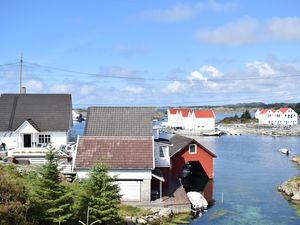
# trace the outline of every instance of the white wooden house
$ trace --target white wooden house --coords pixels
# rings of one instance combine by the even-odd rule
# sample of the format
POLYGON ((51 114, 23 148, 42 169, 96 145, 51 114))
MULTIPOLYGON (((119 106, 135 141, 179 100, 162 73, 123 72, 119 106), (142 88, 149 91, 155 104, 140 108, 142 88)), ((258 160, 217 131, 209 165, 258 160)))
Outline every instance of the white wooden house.
POLYGON ((274 125, 278 126, 283 125, 297 125, 298 123, 298 114, 291 108, 281 108, 276 110, 274 109, 258 109, 255 114, 255 116, 258 120, 258 123, 261 125, 274 125))
POLYGON ((27 159, 31 164, 42 160, 47 150, 46 146, 50 144, 54 147, 58 148, 62 145, 66 145, 68 143, 70 135, 70 130, 72 126, 72 110, 71 95, 67 94, 2 94, 0 98, 0 143, 5 145, 8 153, 8 157, 12 157, 16 159, 27 159))
POLYGON ((215 128, 215 115, 213 111, 211 110, 195 110, 187 108, 172 108, 168 109, 168 122, 167 127, 180 128, 190 130, 214 130, 215 128))

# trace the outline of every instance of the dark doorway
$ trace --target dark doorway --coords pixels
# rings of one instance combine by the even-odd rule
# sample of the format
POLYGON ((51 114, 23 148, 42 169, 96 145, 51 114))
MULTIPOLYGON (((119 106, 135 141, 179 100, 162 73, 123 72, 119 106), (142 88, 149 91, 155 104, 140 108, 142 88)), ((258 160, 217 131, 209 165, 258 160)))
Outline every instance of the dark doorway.
POLYGON ((31 134, 24 134, 24 147, 31 147, 31 134))

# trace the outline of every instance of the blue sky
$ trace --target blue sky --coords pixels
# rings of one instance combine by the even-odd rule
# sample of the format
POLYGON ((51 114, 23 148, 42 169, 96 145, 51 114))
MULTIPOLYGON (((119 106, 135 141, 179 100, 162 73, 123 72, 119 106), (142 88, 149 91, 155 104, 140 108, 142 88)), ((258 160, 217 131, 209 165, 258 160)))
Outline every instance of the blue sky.
POLYGON ((300 2, 296 0, 260 1, 224 0, 180 1, 169 0, 159 1, 133 0, 121 1, 55 1, 1 1, 0 6, 0 25, 1 29, 0 42, 0 93, 13 93, 19 91, 19 59, 22 52, 24 58, 23 75, 23 83, 29 93, 72 93, 74 107, 85 107, 95 105, 150 105, 154 106, 203 105, 218 105, 242 102, 300 102, 298 83, 300 79, 300 2))

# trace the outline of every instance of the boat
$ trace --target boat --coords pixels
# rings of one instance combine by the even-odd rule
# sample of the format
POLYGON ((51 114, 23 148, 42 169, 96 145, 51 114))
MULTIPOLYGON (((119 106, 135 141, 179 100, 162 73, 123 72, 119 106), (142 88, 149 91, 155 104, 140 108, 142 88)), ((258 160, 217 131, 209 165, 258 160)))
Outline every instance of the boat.
POLYGON ((285 148, 280 148, 279 151, 284 154, 289 155, 291 152, 289 149, 285 148))
POLYGON ((207 210, 208 204, 206 200, 201 193, 193 191, 189 192, 188 191, 187 196, 188 198, 191 203, 191 210, 194 211, 200 211, 207 210))
POLYGON ((181 174, 180 173, 180 178, 187 178, 191 173, 190 169, 191 165, 189 164, 185 164, 183 167, 181 174))
POLYGON ((221 132, 219 131, 213 131, 211 132, 203 132, 203 136, 220 136, 221 134, 221 132))

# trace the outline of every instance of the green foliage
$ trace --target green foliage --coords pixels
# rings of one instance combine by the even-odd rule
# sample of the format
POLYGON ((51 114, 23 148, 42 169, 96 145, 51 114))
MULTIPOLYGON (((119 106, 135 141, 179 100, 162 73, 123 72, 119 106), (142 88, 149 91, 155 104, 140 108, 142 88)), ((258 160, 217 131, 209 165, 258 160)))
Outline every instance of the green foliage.
POLYGON ((89 174, 89 178, 85 181, 84 186, 85 192, 82 196, 81 201, 81 206, 85 206, 85 212, 89 206, 90 212, 90 221, 94 221, 99 220, 100 224, 120 224, 121 218, 118 212, 118 206, 120 202, 119 188, 114 177, 110 177, 107 173, 107 167, 103 165, 97 165, 91 169, 89 174))
POLYGON ((0 225, 16 225, 14 224, 22 225, 30 225, 26 220, 26 212, 28 205, 27 198, 27 194, 26 190, 21 181, 20 175, 14 167, 8 166, 4 166, 0 165, 0 225))
POLYGON ((51 224, 61 222, 65 222, 70 220, 72 216, 72 208, 71 210, 72 202, 71 193, 67 193, 65 187, 61 183, 57 167, 57 163, 58 157, 54 150, 49 150, 49 153, 46 155, 47 163, 41 167, 34 185, 34 188, 32 192, 30 197, 32 204, 28 213, 32 220, 36 221, 40 224, 51 224))
POLYGON ((241 119, 251 119, 251 116, 248 110, 247 110, 241 115, 241 119))

